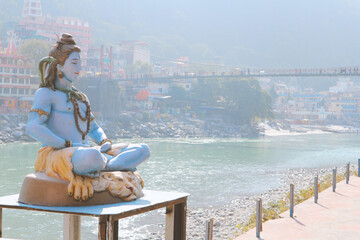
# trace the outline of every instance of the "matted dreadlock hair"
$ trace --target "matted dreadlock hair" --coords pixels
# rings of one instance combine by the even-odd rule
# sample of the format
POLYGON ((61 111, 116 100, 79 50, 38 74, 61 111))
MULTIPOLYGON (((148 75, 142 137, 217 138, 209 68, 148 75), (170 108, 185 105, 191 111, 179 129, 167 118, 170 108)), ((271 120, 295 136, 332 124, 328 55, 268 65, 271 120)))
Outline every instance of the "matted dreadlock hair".
POLYGON ((72 35, 67 33, 63 33, 61 39, 57 41, 55 45, 53 45, 53 46, 49 53, 49 56, 54 58, 56 61, 49 63, 48 73, 45 78, 45 81, 40 84, 40 87, 47 87, 53 89, 51 90, 55 90, 55 86, 54 83, 56 79, 58 70, 57 68, 57 64, 59 64, 63 66, 66 60, 72 52, 80 52, 81 50, 76 44, 72 37, 72 35))

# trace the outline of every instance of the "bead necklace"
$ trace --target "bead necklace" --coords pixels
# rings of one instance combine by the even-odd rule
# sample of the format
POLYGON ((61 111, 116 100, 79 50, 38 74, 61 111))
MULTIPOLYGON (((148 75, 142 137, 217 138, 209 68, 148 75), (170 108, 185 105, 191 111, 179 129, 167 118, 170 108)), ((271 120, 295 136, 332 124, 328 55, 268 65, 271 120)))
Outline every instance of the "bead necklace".
POLYGON ((83 102, 86 106, 86 113, 85 117, 82 116, 80 112, 79 106, 75 97, 71 96, 70 100, 72 101, 74 108, 74 117, 77 129, 82 135, 82 139, 85 140, 86 134, 87 136, 90 130, 91 115, 91 111, 89 103, 85 100, 83 102), (78 120, 78 118, 87 123, 86 132, 83 132, 79 125, 78 120))
POLYGON ((90 130, 90 122, 94 119, 92 118, 91 117, 91 112, 90 105, 86 99, 85 95, 74 87, 73 88, 73 85, 71 89, 67 89, 58 87, 56 87, 56 89, 63 92, 67 94, 68 101, 71 101, 73 105, 74 109, 74 119, 78 130, 81 134, 82 136, 82 140, 85 140, 85 138, 88 134, 90 130), (79 106, 77 102, 77 100, 81 101, 82 102, 86 105, 86 113, 85 117, 82 116, 80 112, 79 106), (78 122, 78 118, 87 123, 86 132, 82 131, 78 122))

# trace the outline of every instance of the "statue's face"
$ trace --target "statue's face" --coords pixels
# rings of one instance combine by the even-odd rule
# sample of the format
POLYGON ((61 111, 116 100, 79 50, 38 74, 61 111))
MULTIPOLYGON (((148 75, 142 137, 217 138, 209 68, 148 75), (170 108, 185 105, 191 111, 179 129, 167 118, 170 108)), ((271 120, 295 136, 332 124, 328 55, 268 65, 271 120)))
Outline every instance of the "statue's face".
POLYGON ((72 52, 66 60, 64 64, 61 68, 61 70, 68 80, 72 82, 76 80, 77 80, 78 77, 81 69, 81 65, 80 54, 77 52, 72 52))

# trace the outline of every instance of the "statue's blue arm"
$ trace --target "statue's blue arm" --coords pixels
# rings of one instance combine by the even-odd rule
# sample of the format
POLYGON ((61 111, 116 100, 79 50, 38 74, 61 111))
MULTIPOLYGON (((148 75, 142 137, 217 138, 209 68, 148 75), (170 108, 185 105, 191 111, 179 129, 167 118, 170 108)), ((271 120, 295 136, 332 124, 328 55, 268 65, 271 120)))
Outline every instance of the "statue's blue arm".
MULTIPOLYGON (((89 136, 98 144, 102 144, 100 143, 104 140, 108 138, 107 137, 103 130, 97 123, 94 119, 91 123, 90 128, 89 136)), ((110 142, 106 142, 101 145, 101 152, 105 152, 107 151, 111 148, 111 144, 110 142)))
POLYGON ((90 129, 89 136, 90 137, 98 144, 99 144, 105 139, 107 139, 107 137, 103 130, 98 124, 95 120, 93 120, 90 125, 90 129))
POLYGON ((65 148, 65 139, 57 136, 52 131, 47 128, 46 123, 48 119, 51 112, 51 108, 52 98, 53 94, 50 89, 46 88, 39 88, 36 92, 33 105, 32 110, 29 114, 28 122, 26 127, 26 131, 30 136, 39 141, 46 146, 50 146, 56 148, 65 148))
MULTIPOLYGON (((99 146, 103 140, 107 139, 107 137, 105 133, 95 120, 93 120, 90 125, 90 128, 89 137, 92 138, 99 146)), ((106 142, 101 145, 101 152, 105 152, 109 150, 111 148, 111 144, 110 142, 106 142)), ((87 101, 89 102, 89 100, 85 94, 85 96, 87 101)), ((92 113, 91 114, 92 119, 94 117, 92 113)))

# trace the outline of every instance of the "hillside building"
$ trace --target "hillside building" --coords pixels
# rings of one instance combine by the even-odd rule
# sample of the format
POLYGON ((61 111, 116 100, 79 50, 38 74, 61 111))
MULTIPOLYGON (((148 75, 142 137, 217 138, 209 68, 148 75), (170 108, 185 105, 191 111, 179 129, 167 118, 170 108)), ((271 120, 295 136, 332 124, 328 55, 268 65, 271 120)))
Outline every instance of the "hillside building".
POLYGON ((352 120, 359 121, 359 117, 360 109, 359 107, 360 103, 360 96, 357 95, 351 92, 344 92, 342 93, 331 93, 326 97, 325 102, 325 106, 328 113, 328 119, 335 120, 352 120))
POLYGON ((340 78, 336 83, 336 85, 329 88, 329 92, 332 93, 337 93, 354 92, 358 92, 360 91, 360 87, 358 86, 348 78, 340 78))
POLYGON ((103 45, 99 48, 91 47, 88 52, 88 56, 87 63, 85 70, 86 72, 86 76, 97 76, 101 77, 111 78, 114 76, 118 76, 119 71, 121 70, 116 69, 117 72, 113 72, 114 67, 113 60, 112 47, 108 48, 110 49, 105 49, 103 45))
POLYGON ((34 94, 39 85, 38 78, 32 78, 30 74, 30 61, 29 61, 18 55, 14 41, 11 39, 6 50, 1 52, 0 53, 0 114, 25 113, 31 108, 34 94))
POLYGON ((121 60, 123 64, 135 64, 139 62, 143 64, 150 64, 150 47, 148 43, 142 41, 136 40, 132 41, 123 41, 117 44, 115 44, 114 49, 114 54, 118 57, 114 58, 117 59, 121 60))
POLYGON ((317 92, 311 89, 301 91, 297 90, 296 92, 292 91, 286 84, 277 84, 274 86, 278 96, 274 106, 274 111, 278 118, 286 119, 292 122, 301 122, 304 120, 318 122, 324 122, 336 124, 353 123, 360 123, 359 117, 360 115, 360 86, 346 78, 340 78, 336 85, 329 88, 329 91, 317 92))
POLYGON ((62 33, 70 33, 74 38, 78 46, 81 48, 82 52, 83 65, 86 66, 87 53, 92 40, 91 29, 89 23, 79 19, 70 17, 52 17, 49 15, 43 16, 43 13, 40 0, 24 0, 24 4, 21 18, 13 31, 15 43, 19 46, 26 40, 33 39, 42 39, 54 44, 57 40, 57 35, 61 36, 62 33))
MULTIPOLYGON (((136 67, 134 65, 139 64, 146 65, 150 66, 150 51, 149 46, 147 43, 140 41, 125 41, 113 45, 108 48, 103 47, 105 46, 97 47, 91 47, 88 52, 88 57, 86 69, 87 76, 105 76, 108 78, 125 78, 126 76, 125 72, 126 72, 127 67, 129 71, 133 67, 134 73, 128 73, 128 75, 137 76, 143 74, 150 74, 150 72, 146 72, 142 73, 137 71, 136 67)), ((136 66, 141 67, 143 66, 136 66)))

